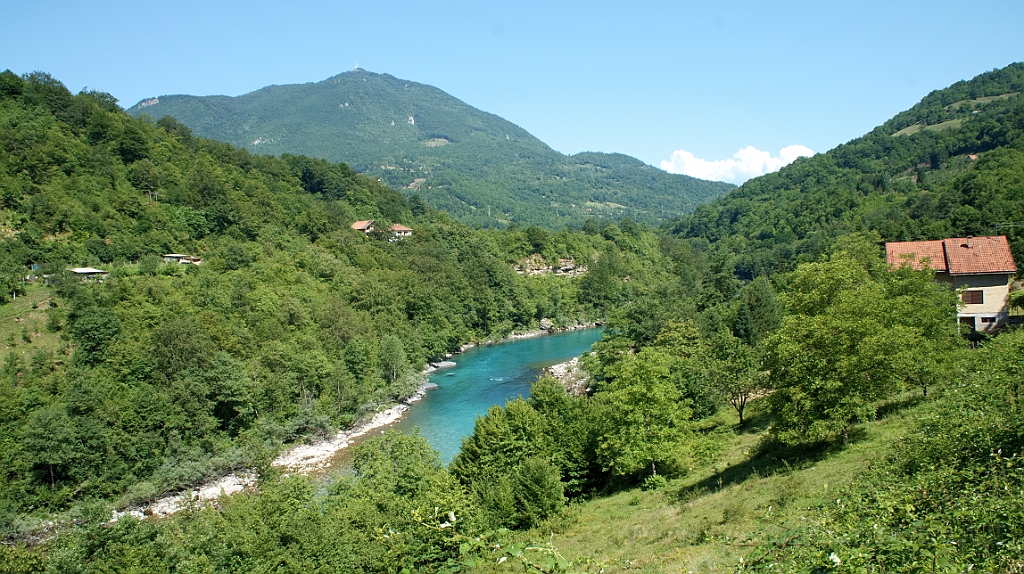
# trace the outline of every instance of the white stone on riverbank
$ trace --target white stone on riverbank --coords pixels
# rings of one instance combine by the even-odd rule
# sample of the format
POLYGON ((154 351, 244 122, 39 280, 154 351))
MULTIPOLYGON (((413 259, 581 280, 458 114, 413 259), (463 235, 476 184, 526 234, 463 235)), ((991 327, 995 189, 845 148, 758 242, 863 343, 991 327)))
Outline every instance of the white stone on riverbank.
MULTIPOLYGON (((438 387, 435 383, 425 383, 419 387, 415 393, 400 404, 375 414, 369 419, 345 431, 341 431, 331 440, 295 446, 282 453, 272 462, 273 466, 283 468, 287 473, 309 474, 326 468, 337 453, 347 448, 354 439, 365 435, 371 431, 397 422, 409 408, 409 404, 422 399, 428 391, 438 387)), ((249 469, 230 474, 194 489, 161 498, 149 504, 120 511, 114 510, 111 522, 115 522, 123 516, 129 515, 141 518, 152 516, 165 517, 186 508, 213 504, 221 496, 227 496, 256 487, 257 476, 254 470, 249 469)))
POLYGON ((583 396, 588 394, 589 390, 588 386, 590 381, 589 373, 579 364, 579 357, 575 357, 568 361, 550 366, 544 369, 545 373, 559 381, 566 389, 569 394, 575 396, 583 396))
MULTIPOLYGON (((399 404, 378 413, 362 423, 339 433, 332 439, 310 444, 297 445, 280 454, 271 464, 290 473, 307 474, 328 468, 335 455, 349 446, 354 439, 365 435, 371 431, 397 422, 409 408, 409 404, 423 398, 430 389, 437 388, 437 384, 425 383, 419 387, 416 393, 399 404)), ((149 504, 113 512, 112 523, 127 515, 139 517, 171 515, 185 508, 214 504, 219 497, 257 488, 257 475, 253 469, 246 469, 219 478, 201 486, 161 498, 149 504)), ((578 357, 570 361, 549 367, 546 371, 563 383, 571 394, 586 394, 590 376, 578 364, 578 357)), ((508 335, 507 340, 525 339, 562 331, 569 331, 598 327, 601 323, 578 323, 564 327, 555 327, 549 319, 541 323, 542 329, 508 335)), ((443 368, 456 367, 456 362, 445 360, 428 365, 423 371, 424 375, 443 368)), ((475 347, 478 343, 467 343, 459 348, 459 353, 475 347)), ((484 345, 500 342, 489 341, 480 343, 484 345)), ((445 359, 453 357, 450 353, 445 359)))
POLYGON ((553 322, 548 319, 542 319, 540 325, 541 328, 533 330, 517 333, 513 332, 505 340, 518 340, 531 338, 561 332, 572 331, 599 327, 603 324, 599 322, 580 323, 578 322, 574 324, 562 327, 555 327, 553 322))

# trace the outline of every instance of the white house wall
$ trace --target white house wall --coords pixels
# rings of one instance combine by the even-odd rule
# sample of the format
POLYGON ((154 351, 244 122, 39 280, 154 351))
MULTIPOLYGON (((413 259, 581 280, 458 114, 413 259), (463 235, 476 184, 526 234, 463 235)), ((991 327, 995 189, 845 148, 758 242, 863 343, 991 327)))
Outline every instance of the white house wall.
POLYGON ((975 322, 974 329, 980 332, 992 330, 1005 324, 1008 319, 1009 275, 993 274, 989 275, 955 276, 951 279, 957 291, 978 290, 983 291, 983 304, 962 304, 957 315, 962 318, 973 317, 975 322), (983 322, 981 318, 993 318, 992 322, 983 322))

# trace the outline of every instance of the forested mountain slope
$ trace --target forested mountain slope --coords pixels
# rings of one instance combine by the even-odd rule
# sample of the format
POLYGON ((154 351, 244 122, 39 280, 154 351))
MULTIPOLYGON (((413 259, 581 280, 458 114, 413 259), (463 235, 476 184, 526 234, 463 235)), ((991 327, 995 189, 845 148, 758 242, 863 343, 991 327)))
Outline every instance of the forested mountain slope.
MULTIPOLYGON (((474 230, 342 165, 298 156, 256 156, 226 144, 193 136, 188 128, 168 117, 155 124, 126 115, 108 94, 87 91, 73 96, 60 82, 41 72, 19 77, 7 71, 0 75, 0 304, 0 532, 10 536, 32 514, 62 512, 95 501, 130 503, 266 459, 283 442, 324 435, 411 393, 419 383, 418 369, 467 342, 500 338, 548 318, 562 325, 600 316, 643 284, 645 255, 624 262, 619 249, 636 239, 618 233, 548 232, 536 227, 508 231, 474 230), (568 257, 599 272, 591 277, 522 276, 512 264, 533 254, 555 261, 568 257), (365 235, 348 227, 356 219, 375 219, 380 230, 397 221, 413 228, 413 237, 397 240, 385 231, 365 235), (110 273, 103 282, 84 282, 69 269, 90 266, 110 273), (201 257, 201 265, 165 264, 161 256, 172 252, 201 257), (626 286, 620 278, 628 273, 638 280, 626 286)), ((648 238, 645 249, 656 254, 656 244, 648 238)))
POLYGON ((796 263, 816 260, 837 236, 856 231, 876 233, 883 240, 933 239, 969 235, 1008 235, 1017 264, 1024 264, 1024 97, 1024 63, 1017 63, 931 93, 918 104, 857 139, 810 158, 802 158, 778 172, 750 180, 738 189, 682 219, 672 230, 681 237, 707 239, 732 255, 738 276, 745 278, 792 269, 796 263))
POLYGON ((466 222, 498 227, 512 222, 558 228, 567 223, 578 224, 590 216, 627 217, 650 222, 676 217, 730 190, 733 185, 674 175, 619 154, 583 153, 571 156, 562 155, 517 126, 497 116, 478 110, 434 87, 356 69, 316 83, 267 87, 238 97, 162 96, 140 102, 128 111, 134 115, 172 116, 199 134, 262 154, 298 154, 348 163, 355 170, 413 194, 466 222))

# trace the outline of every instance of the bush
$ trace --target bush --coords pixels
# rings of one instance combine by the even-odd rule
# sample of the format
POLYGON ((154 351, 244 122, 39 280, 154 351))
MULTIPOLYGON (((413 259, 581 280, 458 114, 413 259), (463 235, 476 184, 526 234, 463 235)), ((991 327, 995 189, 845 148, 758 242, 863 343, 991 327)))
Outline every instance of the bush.
POLYGON ((641 490, 647 491, 658 490, 667 486, 667 479, 662 475, 651 475, 644 479, 641 485, 641 490))

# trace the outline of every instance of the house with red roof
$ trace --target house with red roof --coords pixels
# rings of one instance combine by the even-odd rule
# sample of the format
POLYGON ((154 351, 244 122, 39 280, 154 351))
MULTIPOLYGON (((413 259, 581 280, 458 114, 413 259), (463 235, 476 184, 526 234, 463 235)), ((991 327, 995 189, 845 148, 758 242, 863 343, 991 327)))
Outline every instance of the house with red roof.
POLYGON ((932 241, 890 242, 885 244, 887 264, 897 267, 908 265, 915 269, 931 268, 935 273, 936 280, 949 284, 960 293, 961 304, 958 309, 958 321, 963 326, 979 332, 991 331, 1006 324, 1009 317, 1008 297, 1011 279, 1017 271, 1006 236, 969 237, 963 238, 952 238, 932 241))
POLYGON ((412 237, 412 229, 406 226, 396 223, 391 225, 389 229, 393 234, 395 238, 412 237))
POLYGON ((364 233, 364 234, 368 234, 372 232, 373 228, 374 220, 361 220, 354 222, 351 226, 351 228, 364 233))

